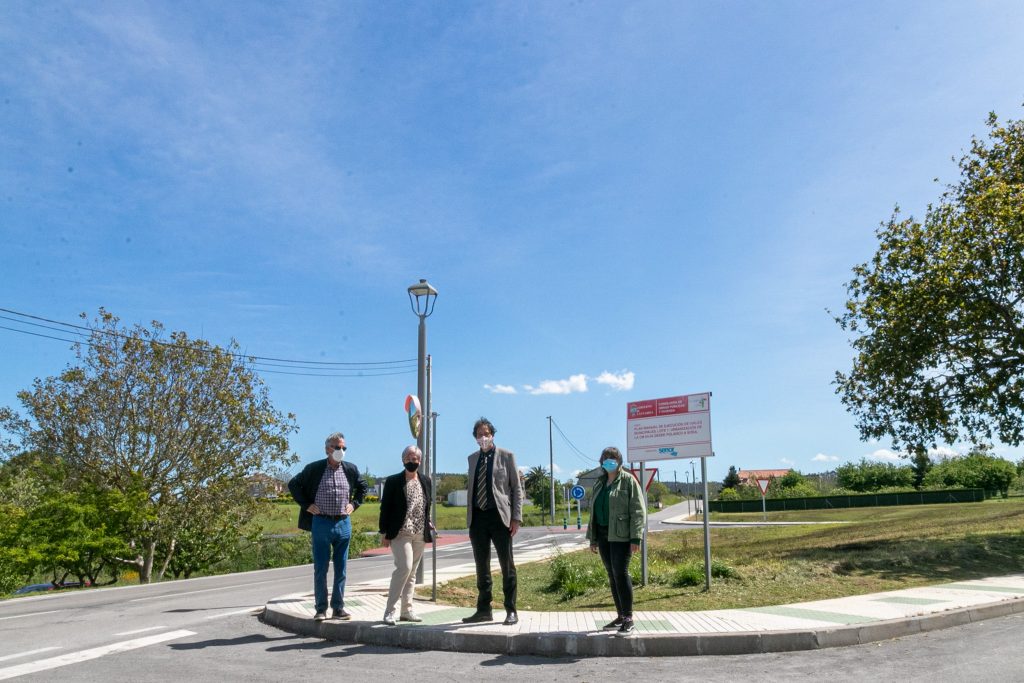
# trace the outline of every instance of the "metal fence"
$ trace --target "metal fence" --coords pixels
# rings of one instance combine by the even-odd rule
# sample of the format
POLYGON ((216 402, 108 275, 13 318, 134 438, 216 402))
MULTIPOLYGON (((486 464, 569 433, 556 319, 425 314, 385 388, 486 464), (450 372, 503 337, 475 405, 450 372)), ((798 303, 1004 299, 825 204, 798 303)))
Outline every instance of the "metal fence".
MULTIPOLYGON (((767 511, 822 509, 929 504, 979 502, 985 500, 985 492, 981 489, 957 489, 949 490, 831 496, 799 498, 769 498, 765 500, 765 507, 767 511)), ((753 499, 722 501, 710 501, 709 510, 713 512, 732 513, 762 511, 762 499, 753 499)))

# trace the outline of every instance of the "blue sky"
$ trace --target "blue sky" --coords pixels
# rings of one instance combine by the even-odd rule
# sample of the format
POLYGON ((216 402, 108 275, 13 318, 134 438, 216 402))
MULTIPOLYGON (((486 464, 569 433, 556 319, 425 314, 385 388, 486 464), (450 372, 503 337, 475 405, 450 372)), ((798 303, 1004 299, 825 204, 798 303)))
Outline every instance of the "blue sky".
MULTIPOLYGON (((554 433, 555 464, 562 476, 590 466, 605 445, 625 446, 626 402, 711 390, 715 457, 708 461, 709 479, 721 479, 729 466, 820 471, 860 457, 891 457, 890 443, 863 443, 830 385, 835 371, 848 369, 852 351, 826 310, 841 308, 851 267, 874 253, 874 230, 896 205, 917 216, 958 173, 954 162, 990 112, 1019 119, 1024 98, 1024 6, 1017 2, 806 2, 586 2, 4 3, 0 16, 0 235, 4 246, 0 306, 66 322, 103 306, 130 323, 154 320, 222 345, 234 337, 249 354, 306 360, 368 362, 415 358, 417 324, 405 288, 425 277, 441 292, 427 334, 434 370, 439 470, 464 471, 474 419, 486 414, 522 466, 547 465, 549 414, 583 455, 554 433)), ((323 437, 340 428, 348 438, 350 459, 377 475, 397 471, 408 436, 402 400, 415 390, 415 374, 350 378, 263 375, 277 408, 298 416, 293 448, 305 462, 322 456, 323 437)), ((0 404, 11 405, 34 378, 57 373, 74 357, 66 344, 0 330, 0 404)), ((662 463, 662 479, 683 478, 689 463, 662 463)), ((999 448, 1003 456, 1019 460, 1022 449, 999 448)))

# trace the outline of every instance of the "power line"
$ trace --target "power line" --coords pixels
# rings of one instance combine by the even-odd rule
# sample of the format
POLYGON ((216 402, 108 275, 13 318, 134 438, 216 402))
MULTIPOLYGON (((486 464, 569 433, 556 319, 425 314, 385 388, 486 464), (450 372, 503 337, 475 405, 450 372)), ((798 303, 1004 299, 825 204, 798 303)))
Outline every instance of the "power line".
POLYGON ((579 449, 575 445, 565 434, 561 429, 557 422, 552 418, 552 423, 563 439, 571 448, 576 453, 573 453, 577 458, 586 463, 588 467, 592 467, 592 458, 588 456, 579 449))
MULTIPOLYGON (((396 368, 367 368, 363 369, 353 368, 309 368, 320 372, 293 372, 269 370, 262 367, 257 363, 252 363, 253 369, 261 373, 308 376, 317 377, 349 377, 353 378, 386 376, 408 374, 414 374, 418 369, 414 367, 406 370, 400 370, 393 372, 384 372, 396 368)), ((4 326, 0 326, 0 330, 6 330, 22 334, 70 343, 78 343, 95 348, 109 348, 86 340, 76 339, 68 339, 4 326)), ((69 334, 77 334, 70 331, 69 334)))
MULTIPOLYGON (((244 354, 221 350, 221 352, 235 358, 266 366, 316 370, 320 369, 347 370, 361 368, 365 371, 372 370, 406 370, 415 371, 417 359, 406 359, 370 362, 351 362, 313 361, 267 357, 244 354), (328 366, 322 368, 305 366, 328 366), (278 365, 274 362, 287 364, 278 365)), ((8 313, 19 317, 0 316, 0 318, 21 324, 35 326, 81 337, 99 333, 123 339, 156 344, 169 348, 214 353, 217 349, 200 349, 162 341, 155 339, 145 339, 131 335, 68 323, 0 307, 0 312, 8 313), (61 326, 57 328, 19 319, 20 317, 61 326)), ((85 343, 91 346, 97 345, 79 340, 71 340, 0 326, 1 329, 73 343, 85 343)), ((360 376, 358 375, 320 375, 324 376, 360 376)))

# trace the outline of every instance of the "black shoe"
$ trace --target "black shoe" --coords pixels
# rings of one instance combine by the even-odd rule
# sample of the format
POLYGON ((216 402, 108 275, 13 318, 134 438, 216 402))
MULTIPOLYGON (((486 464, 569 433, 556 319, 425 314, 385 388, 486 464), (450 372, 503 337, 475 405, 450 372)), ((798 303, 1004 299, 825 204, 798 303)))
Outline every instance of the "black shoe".
POLYGON ((467 624, 476 623, 481 623, 493 621, 493 616, 491 612, 484 612, 479 610, 471 615, 462 619, 462 622, 467 624))
POLYGON ((614 620, 603 626, 602 629, 606 631, 613 630, 618 630, 621 626, 623 622, 623 618, 620 616, 614 620))
POLYGON ((339 620, 343 620, 347 621, 352 619, 352 615, 343 608, 334 608, 332 611, 332 619, 339 620))
POLYGON ((507 615, 504 621, 503 620, 503 625, 509 626, 514 625, 518 623, 518 617, 517 612, 513 611, 509 611, 507 615))
POLYGON ((633 619, 630 617, 624 617, 618 631, 614 634, 618 637, 624 637, 632 635, 635 633, 635 628, 633 619))

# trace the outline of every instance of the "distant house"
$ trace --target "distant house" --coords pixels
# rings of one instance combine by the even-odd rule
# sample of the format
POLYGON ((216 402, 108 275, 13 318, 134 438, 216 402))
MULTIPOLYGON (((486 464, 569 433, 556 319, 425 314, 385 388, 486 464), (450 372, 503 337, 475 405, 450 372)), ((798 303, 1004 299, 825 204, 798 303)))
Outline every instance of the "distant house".
POLYGON ((738 474, 741 485, 757 486, 757 479, 768 479, 770 480, 784 477, 793 470, 789 469, 764 469, 762 470, 739 470, 738 474))
POLYGON ((278 479, 262 473, 257 473, 247 478, 247 482, 250 496, 257 498, 276 498, 282 495, 286 488, 286 484, 278 479))

